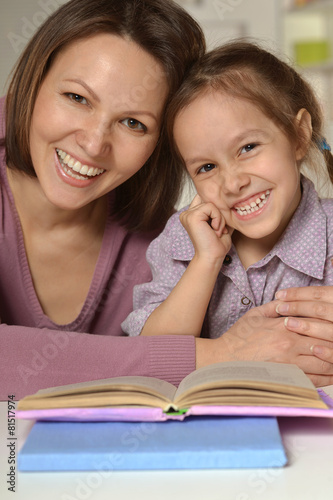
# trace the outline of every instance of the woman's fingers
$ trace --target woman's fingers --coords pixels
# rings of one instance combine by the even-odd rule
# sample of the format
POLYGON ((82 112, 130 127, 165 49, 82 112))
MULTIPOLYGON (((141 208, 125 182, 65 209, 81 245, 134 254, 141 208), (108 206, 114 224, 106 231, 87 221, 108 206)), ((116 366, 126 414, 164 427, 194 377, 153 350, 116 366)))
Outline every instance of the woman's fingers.
POLYGON ((329 321, 322 320, 316 319, 305 318, 291 317, 286 317, 284 321, 285 327, 289 330, 315 339, 320 340, 319 339, 333 342, 333 324, 329 321))
POLYGON ((309 286, 305 287, 297 287, 280 290, 275 294, 275 298, 280 301, 293 302, 302 301, 306 301, 325 302, 333 304, 333 286, 309 286))
POLYGON ((318 301, 314 300, 285 301, 282 302, 278 300, 276 303, 276 312, 282 316, 293 316, 318 319, 328 321, 333 323, 333 302, 326 302, 323 300, 318 301))

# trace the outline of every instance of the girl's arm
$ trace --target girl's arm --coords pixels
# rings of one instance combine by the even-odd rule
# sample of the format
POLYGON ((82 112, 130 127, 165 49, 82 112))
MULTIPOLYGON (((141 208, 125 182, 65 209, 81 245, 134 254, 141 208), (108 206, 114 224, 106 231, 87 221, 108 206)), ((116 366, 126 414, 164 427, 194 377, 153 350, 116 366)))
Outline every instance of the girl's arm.
POLYGON ((212 203, 202 203, 200 198, 197 194, 188 210, 180 214, 180 220, 190 237, 194 247, 195 253, 193 258, 179 281, 165 300, 152 312, 141 331, 142 335, 178 334, 200 336, 203 323, 216 280, 224 259, 231 246, 231 237, 230 232, 225 226, 224 219, 220 211, 212 203))

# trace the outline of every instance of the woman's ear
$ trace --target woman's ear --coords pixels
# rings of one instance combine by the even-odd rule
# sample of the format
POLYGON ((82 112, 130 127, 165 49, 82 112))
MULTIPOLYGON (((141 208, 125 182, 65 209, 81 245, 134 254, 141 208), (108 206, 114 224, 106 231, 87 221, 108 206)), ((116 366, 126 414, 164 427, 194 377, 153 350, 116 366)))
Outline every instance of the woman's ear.
POLYGON ((312 135, 312 121, 310 113, 304 108, 299 110, 295 119, 296 129, 297 127, 297 135, 298 137, 296 147, 296 160, 301 161, 304 157, 309 147, 312 135))

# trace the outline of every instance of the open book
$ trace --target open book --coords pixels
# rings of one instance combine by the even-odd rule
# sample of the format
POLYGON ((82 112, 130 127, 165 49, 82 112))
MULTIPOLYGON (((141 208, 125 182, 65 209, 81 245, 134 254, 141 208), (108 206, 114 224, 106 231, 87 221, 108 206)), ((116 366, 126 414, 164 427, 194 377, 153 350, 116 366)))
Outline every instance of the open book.
MULTIPOLYGON (((17 408, 19 417, 24 418, 24 413, 30 410, 37 410, 34 418, 38 418, 38 410, 43 416, 43 410, 58 410, 58 415, 66 415, 66 409, 84 409, 89 413, 89 409, 111 410, 119 408, 133 410, 148 408, 160 409, 159 414, 186 413, 190 408, 199 407, 207 408, 204 414, 211 413, 208 407, 272 407, 321 409, 330 411, 328 406, 322 399, 309 378, 296 365, 266 362, 247 362, 237 361, 219 363, 198 369, 183 379, 178 388, 167 382, 159 379, 139 376, 128 376, 81 383, 41 390, 20 400, 17 408)), ((104 411, 96 413, 102 415, 104 411)))

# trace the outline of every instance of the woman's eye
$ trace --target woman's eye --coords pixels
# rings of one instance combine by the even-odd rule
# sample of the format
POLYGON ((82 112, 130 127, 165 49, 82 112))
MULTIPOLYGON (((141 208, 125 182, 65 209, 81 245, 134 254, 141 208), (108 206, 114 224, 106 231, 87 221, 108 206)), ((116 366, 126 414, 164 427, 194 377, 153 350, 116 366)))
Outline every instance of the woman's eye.
POLYGON ((256 146, 256 144, 254 143, 250 143, 252 144, 248 144, 244 146, 241 150, 241 154, 243 153, 247 153, 253 150, 256 146))
POLYGON ((137 120, 132 118, 127 118, 121 121, 130 129, 133 130, 147 131, 147 127, 144 124, 137 120))
POLYGON ((207 165, 203 165, 199 170, 198 173, 205 173, 209 172, 217 167, 216 166, 215 164, 205 164, 207 165))
POLYGON ((77 103, 82 104, 87 104, 87 100, 82 96, 78 94, 72 93, 66 93, 66 94, 69 98, 71 100, 77 103))

